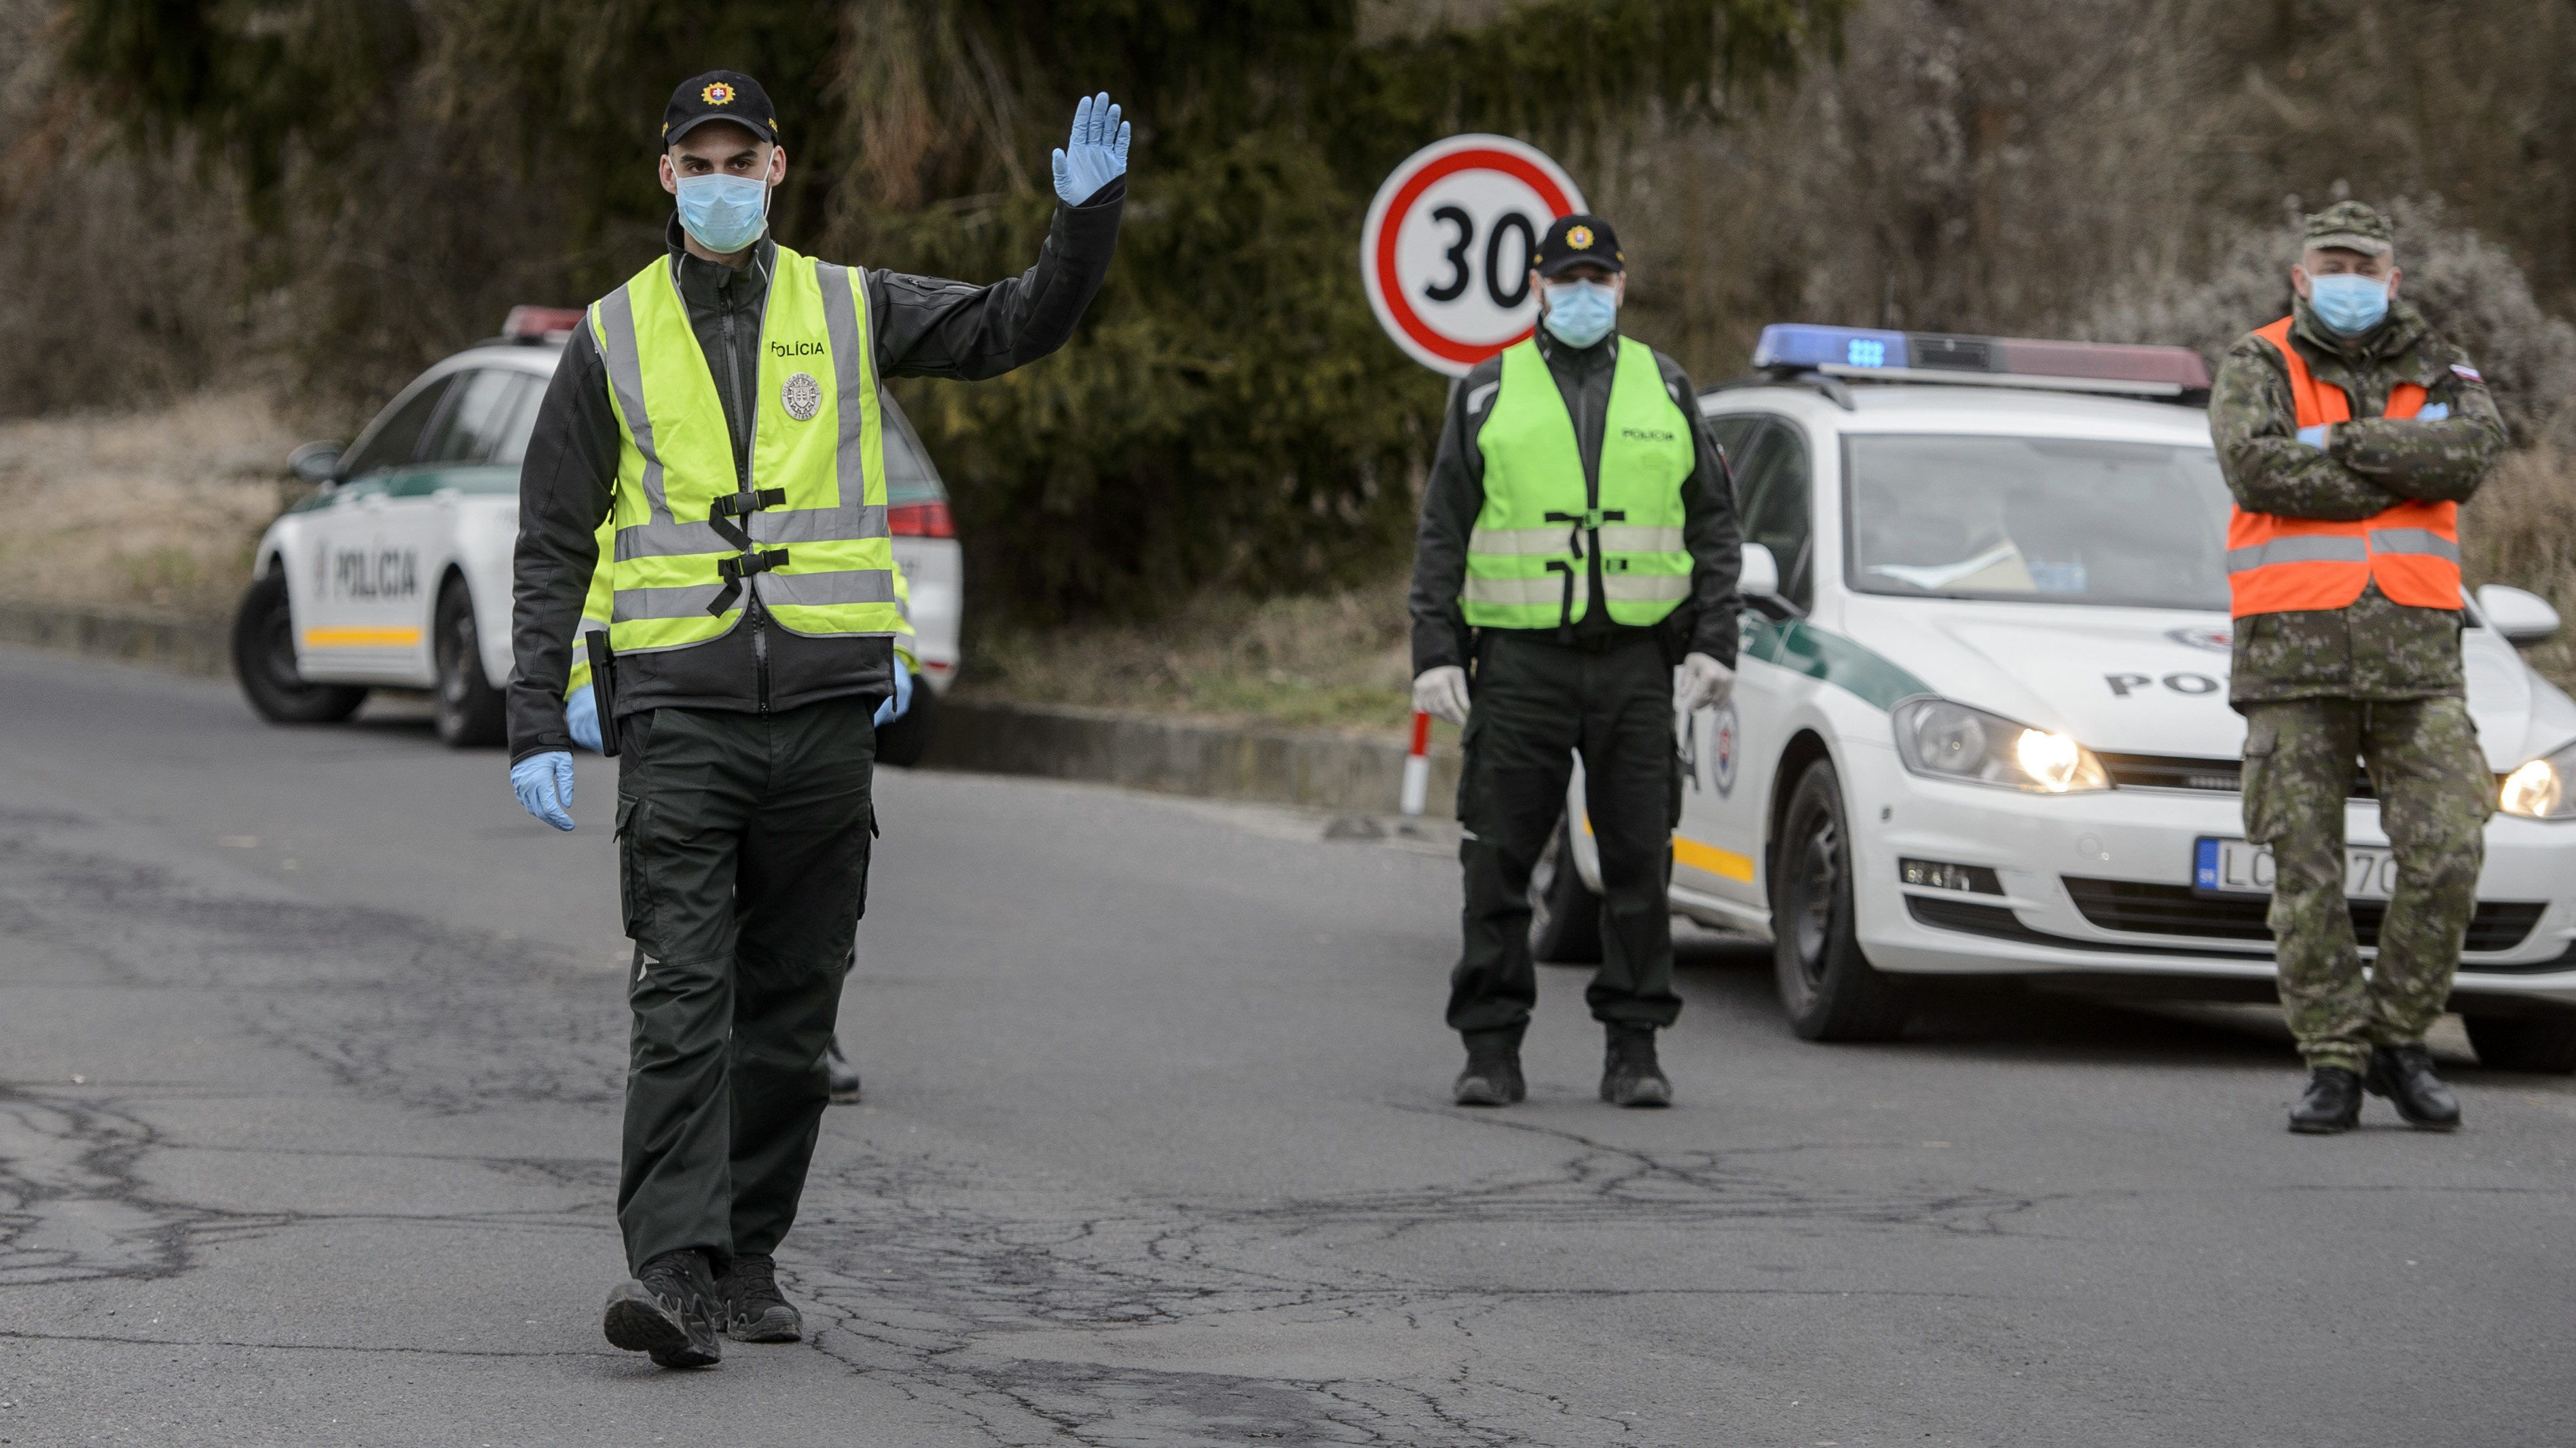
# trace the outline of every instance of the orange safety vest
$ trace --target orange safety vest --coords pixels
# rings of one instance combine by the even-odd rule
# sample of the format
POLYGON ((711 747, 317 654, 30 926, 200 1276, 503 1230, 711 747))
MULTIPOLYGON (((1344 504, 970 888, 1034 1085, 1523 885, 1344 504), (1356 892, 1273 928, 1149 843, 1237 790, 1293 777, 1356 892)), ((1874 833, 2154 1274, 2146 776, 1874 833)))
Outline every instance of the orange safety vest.
MULTIPOLYGON (((2374 579, 2387 598, 2404 605, 2459 610, 2462 606, 2456 503, 2405 501, 2362 521, 2329 521, 2232 510, 2227 554, 2233 617, 2275 612, 2340 609, 2353 603, 2374 579)), ((2293 318, 2285 318, 2254 333, 2283 356, 2296 405, 2296 425, 2302 428, 2351 420, 2351 400, 2342 388, 2319 383, 2289 339, 2293 318)), ((2427 401, 2426 388, 2410 381, 2393 387, 2384 417, 2413 418, 2427 401)))

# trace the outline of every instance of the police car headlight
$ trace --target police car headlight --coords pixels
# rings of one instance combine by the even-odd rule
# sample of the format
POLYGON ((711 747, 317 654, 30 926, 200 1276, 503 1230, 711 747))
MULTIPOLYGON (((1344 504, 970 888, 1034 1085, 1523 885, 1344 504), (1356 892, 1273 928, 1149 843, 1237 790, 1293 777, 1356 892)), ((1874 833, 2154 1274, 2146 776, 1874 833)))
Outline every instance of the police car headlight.
POLYGON ((2112 786, 2100 759, 2069 736, 2033 728, 1997 715, 1944 700, 1927 698, 1908 701, 1896 709, 1894 723, 1899 756, 1910 771, 1923 775, 2055 794, 2104 790, 2112 786))
POLYGON ((2537 819, 2576 819, 2576 776, 2576 743, 2572 743, 2548 756, 2527 762, 2506 777, 2500 791, 2499 806, 2505 813, 2537 819))

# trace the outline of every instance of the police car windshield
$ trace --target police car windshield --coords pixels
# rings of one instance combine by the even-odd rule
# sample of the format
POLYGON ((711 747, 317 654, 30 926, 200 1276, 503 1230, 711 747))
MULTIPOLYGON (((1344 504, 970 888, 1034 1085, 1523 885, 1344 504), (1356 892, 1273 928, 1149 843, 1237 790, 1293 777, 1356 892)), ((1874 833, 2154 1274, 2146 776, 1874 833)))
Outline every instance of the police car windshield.
POLYGON ((1994 436, 1853 434, 1845 437, 1850 586, 1866 593, 2201 610, 2225 609, 2229 600, 2223 560, 2230 498, 2211 448, 2099 440, 1994 436))

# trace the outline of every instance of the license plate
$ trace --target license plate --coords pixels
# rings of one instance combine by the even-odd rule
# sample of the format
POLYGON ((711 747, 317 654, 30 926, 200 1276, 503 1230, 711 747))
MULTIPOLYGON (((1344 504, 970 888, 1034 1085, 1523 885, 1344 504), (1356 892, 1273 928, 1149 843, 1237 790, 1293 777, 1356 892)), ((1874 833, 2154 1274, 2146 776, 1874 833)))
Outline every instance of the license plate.
MULTIPOLYGON (((2274 888, 2274 860, 2271 848, 2240 839, 2202 837, 2196 842, 2195 887, 2203 892, 2269 896, 2274 888)), ((2393 853, 2385 848, 2347 847, 2345 888, 2349 899, 2386 900, 2392 895, 2398 871, 2393 853)))

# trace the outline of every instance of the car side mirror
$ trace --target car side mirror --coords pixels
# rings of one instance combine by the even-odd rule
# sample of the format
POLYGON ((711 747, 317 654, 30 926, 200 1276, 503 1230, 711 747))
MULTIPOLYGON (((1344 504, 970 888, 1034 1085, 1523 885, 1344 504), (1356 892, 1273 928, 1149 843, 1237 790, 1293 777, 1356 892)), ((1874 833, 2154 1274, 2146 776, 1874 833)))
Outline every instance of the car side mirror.
POLYGON ((2561 617, 2553 605, 2537 594, 2508 585, 2488 584, 2476 589, 2476 601, 2487 622, 2506 640, 2517 648, 2526 648, 2547 642, 2558 634, 2562 626, 2561 617))
POLYGON ((302 445, 291 452, 287 460, 288 468, 299 478, 318 485, 325 485, 338 481, 338 468, 343 452, 343 443, 318 441, 302 445))
POLYGON ((1743 543, 1738 592, 1747 597, 1773 597, 1779 594, 1781 580, 1776 557, 1767 546, 1759 543, 1743 543))

